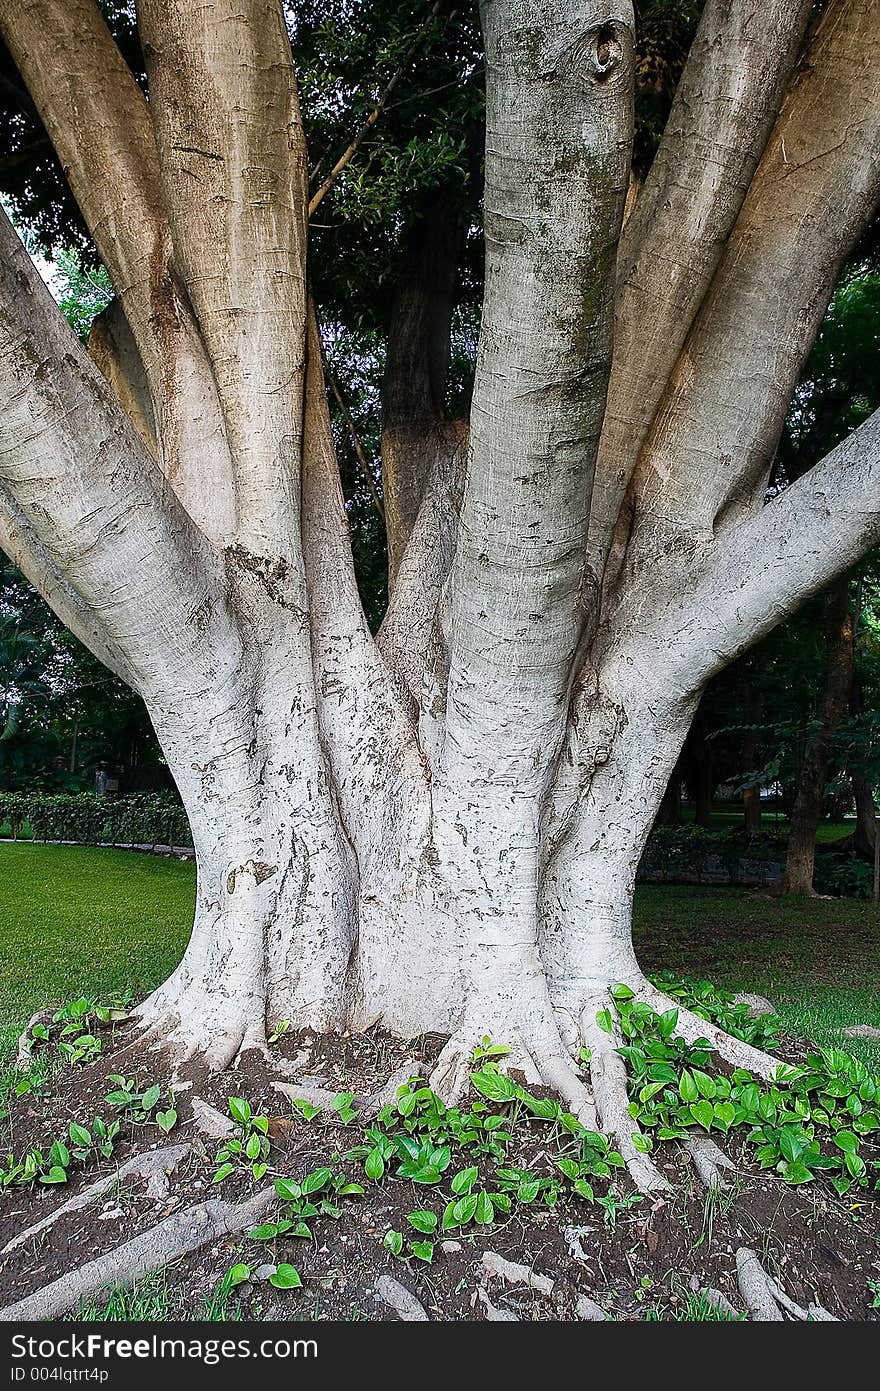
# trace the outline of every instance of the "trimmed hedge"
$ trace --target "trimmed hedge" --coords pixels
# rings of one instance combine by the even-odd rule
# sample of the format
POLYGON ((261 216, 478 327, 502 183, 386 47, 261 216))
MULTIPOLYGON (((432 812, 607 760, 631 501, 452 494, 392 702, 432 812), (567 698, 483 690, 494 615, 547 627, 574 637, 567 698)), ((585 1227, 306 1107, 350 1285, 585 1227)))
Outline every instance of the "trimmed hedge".
POLYGON ((171 795, 153 792, 115 799, 99 798, 89 793, 62 795, 0 792, 0 825, 9 824, 14 839, 19 837, 25 824, 29 826, 35 841, 63 841, 89 845, 104 844, 169 845, 191 846, 192 838, 187 817, 181 802, 171 795))
MULTIPOLYGON (((62 795, 0 792, 0 825, 9 824, 13 838, 19 838, 25 825, 30 827, 34 840, 97 844, 192 846, 192 838, 186 814, 180 801, 169 793, 143 793, 113 800, 86 793, 62 795)), ((745 879, 766 881, 775 875, 786 854, 786 837, 765 832, 749 839, 739 830, 713 832, 692 824, 656 827, 649 837, 639 869, 639 877, 659 877, 663 882, 682 880, 739 883, 745 879)), ((853 855, 832 855, 827 850, 816 856, 815 880, 818 891, 842 896, 870 898, 873 885, 873 869, 853 855)))
POLYGON ((845 854, 833 854, 824 850, 816 855, 814 871, 814 886, 817 892, 830 895, 868 900, 873 897, 873 866, 853 853, 845 854))
POLYGON ((786 837, 764 832, 748 839, 742 831, 730 830, 714 832, 690 823, 677 826, 660 826, 653 830, 648 840, 640 867, 640 875, 658 875, 663 881, 695 877, 699 883, 707 873, 716 881, 720 872, 730 883, 740 883, 744 877, 766 880, 786 857, 786 837))

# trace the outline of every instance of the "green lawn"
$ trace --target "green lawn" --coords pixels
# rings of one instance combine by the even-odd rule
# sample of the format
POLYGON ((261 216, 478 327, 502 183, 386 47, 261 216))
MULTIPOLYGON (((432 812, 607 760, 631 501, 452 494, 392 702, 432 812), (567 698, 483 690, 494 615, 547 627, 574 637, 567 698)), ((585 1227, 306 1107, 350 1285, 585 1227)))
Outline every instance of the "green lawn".
MULTIPOLYGON (((0 1056, 9 1049, 31 1012, 83 994, 105 994, 130 989, 138 997, 167 976, 182 953, 191 921, 195 882, 194 864, 116 850, 0 843, 0 1056)), ((740 889, 648 885, 639 888, 636 905, 636 939, 642 961, 649 970, 669 969, 768 995, 779 1008, 788 1028, 820 1041, 841 1041, 833 1031, 851 1022, 880 1026, 880 912, 860 900, 776 900, 740 889)), ((868 1040, 845 1040, 847 1049, 880 1066, 880 1046, 868 1040)))
MULTIPOLYGON (((714 832, 744 829, 744 813, 740 806, 727 808, 716 803, 710 814, 708 830, 714 832)), ((821 821, 817 829, 816 843, 830 843, 853 834, 855 827, 855 819, 847 821, 821 821)), ((786 815, 771 810, 764 810, 762 817, 761 829, 763 833, 786 837, 789 831, 789 822, 786 815)), ((685 822, 693 821, 695 808, 690 804, 684 804, 682 808, 682 817, 685 822)))
POLYGON ((117 850, 0 843, 0 1055, 7 1050, 30 1015, 37 1010, 83 994, 103 994, 130 989, 139 996, 168 976, 182 953, 191 923, 195 889, 194 863, 117 850))
POLYGON ((880 1025, 880 910, 863 900, 788 897, 777 899, 745 889, 684 886, 642 885, 636 895, 635 937, 640 959, 647 970, 667 969, 712 980, 717 984, 766 995, 776 1005, 788 1029, 821 1043, 835 1043, 880 1067, 880 1045, 875 1041, 839 1038, 835 1031, 850 1024, 880 1025))

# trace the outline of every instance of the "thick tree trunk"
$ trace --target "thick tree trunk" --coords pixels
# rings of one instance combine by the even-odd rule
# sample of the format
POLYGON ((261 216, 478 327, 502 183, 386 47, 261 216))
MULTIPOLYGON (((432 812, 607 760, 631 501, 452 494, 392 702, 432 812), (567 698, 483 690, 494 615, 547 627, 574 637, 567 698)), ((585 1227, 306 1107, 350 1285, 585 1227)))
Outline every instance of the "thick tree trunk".
POLYGON ((850 607, 847 581, 841 580, 828 594, 825 604, 825 629, 827 649, 827 671, 818 723, 807 742, 800 769, 797 790, 791 814, 789 839, 785 872, 776 886, 776 892, 783 894, 812 894, 816 834, 821 818, 823 796, 827 782, 835 735, 847 711, 853 675, 854 643, 854 623, 850 607))
POLYGON ((861 774, 853 774, 851 781, 856 810, 856 826, 853 838, 853 845, 857 852, 873 862, 877 833, 877 809, 873 790, 869 780, 861 774))
POLYGON ((760 834, 762 823, 762 814, 760 798, 760 790, 756 787, 746 788, 743 794, 744 822, 746 834, 750 838, 760 834))
MULTIPOLYGON (((120 301, 95 333, 92 361, 71 337, 7 220, 0 214, 0 542, 88 646, 143 696, 191 819, 198 866, 196 925, 180 967, 140 1009, 156 1040, 217 1068, 265 1042, 269 1025, 448 1033, 434 1081, 448 1095, 465 1081, 474 1043, 486 1033, 512 1048, 511 1062, 558 1091, 584 1121, 612 1133, 641 1188, 664 1182, 634 1139, 621 1058, 595 1022, 617 980, 658 1009, 671 1007, 640 973, 631 938, 637 864, 707 681, 879 541, 880 412, 765 507, 765 484, 783 416, 841 265, 880 195, 880 105, 873 49, 879 0, 830 0, 796 76, 791 77, 811 5, 799 0, 765 23, 751 0, 708 3, 661 153, 630 218, 618 275, 616 254, 632 157, 634 20, 630 0, 492 0, 483 6, 486 69, 485 292, 470 420, 450 431, 441 412, 457 256, 443 208, 424 220, 398 298, 385 391, 385 479, 393 578, 390 609, 374 642, 358 598, 306 270, 308 164, 284 8, 274 0, 139 0, 138 27, 150 77, 147 103, 90 0, 0 0, 0 23, 52 138, 120 301)), ((709 1034, 726 1059, 769 1077, 775 1062, 679 1009, 677 1029, 686 1040, 709 1034)), ((833 728, 843 659, 832 661, 823 729, 833 728)))

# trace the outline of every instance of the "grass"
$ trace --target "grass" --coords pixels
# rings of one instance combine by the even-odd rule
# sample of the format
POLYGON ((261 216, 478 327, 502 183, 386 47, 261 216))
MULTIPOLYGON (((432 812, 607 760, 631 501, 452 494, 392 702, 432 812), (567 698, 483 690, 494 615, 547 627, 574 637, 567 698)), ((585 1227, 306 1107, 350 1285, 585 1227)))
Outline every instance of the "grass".
MULTIPOLYGON (((725 808, 723 804, 716 803, 710 813, 708 829, 714 832, 744 829, 744 813, 741 806, 725 808)), ((822 821, 817 829, 816 843, 830 843, 852 834, 855 828, 855 819, 847 821, 822 821)), ((782 836, 787 836, 789 831, 789 822, 787 816, 774 810, 764 809, 762 817, 761 829, 764 833, 782 836)), ((685 821, 692 821, 694 817, 694 805, 685 803, 682 808, 682 816, 685 821)))
POLYGON ((732 1315, 716 1307, 701 1294, 690 1293, 685 1298, 683 1305, 676 1308, 661 1304, 647 1309, 644 1321, 742 1321, 746 1319, 746 1314, 732 1315))
POLYGON ((841 1039, 839 1029, 856 1023, 880 1027, 880 910, 862 900, 788 897, 778 899, 746 889, 690 886, 641 885, 636 894, 634 935, 640 959, 647 970, 665 969, 714 981, 717 985, 764 994, 776 1005, 786 1030, 806 1036, 819 1044, 837 1044, 875 1068, 880 1066, 880 1041, 854 1038, 841 1039))
MULTIPOLYGON (((0 1057, 8 1053, 31 1013, 83 994, 106 995, 129 990, 138 998, 166 978, 178 961, 188 937, 194 904, 195 871, 192 863, 116 850, 0 843, 0 1057)), ((778 1008, 786 1029, 822 1043, 838 1043, 874 1067, 880 1067, 880 1042, 839 1037, 841 1027, 859 1023, 880 1027, 880 992, 876 991, 880 962, 880 912, 867 902, 844 899, 775 899, 744 889, 691 886, 643 885, 636 895, 635 936, 640 958, 648 970, 669 969, 768 996, 778 1008)))
POLYGON ((166 1280, 166 1272, 160 1270, 148 1274, 130 1286, 116 1283, 87 1304, 81 1304, 71 1320, 81 1322, 107 1321, 138 1322, 194 1321, 203 1322, 233 1322, 241 1317, 237 1302, 232 1298, 233 1288, 228 1271, 212 1290, 204 1296, 194 1311, 188 1307, 188 1298, 184 1290, 169 1290, 166 1280))
POLYGON ((81 1305, 74 1317, 74 1321, 120 1321, 127 1322, 168 1321, 172 1316, 171 1303, 163 1272, 154 1272, 130 1286, 114 1284, 98 1298, 85 1305, 81 1305))
POLYGON ((189 935, 195 897, 195 869, 192 863, 116 850, 9 843, 0 845, 0 1057, 11 1048, 28 1017, 37 1010, 86 994, 110 994, 130 990, 139 997, 167 977, 179 959, 189 935))

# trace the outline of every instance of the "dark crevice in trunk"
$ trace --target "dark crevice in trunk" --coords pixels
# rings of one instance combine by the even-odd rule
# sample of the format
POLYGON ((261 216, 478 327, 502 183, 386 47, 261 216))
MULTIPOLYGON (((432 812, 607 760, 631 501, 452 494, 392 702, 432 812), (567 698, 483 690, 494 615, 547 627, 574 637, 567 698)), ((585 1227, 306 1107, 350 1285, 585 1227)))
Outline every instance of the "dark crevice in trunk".
POLYGON ((441 188, 424 197, 420 213, 408 229, 392 310, 382 394, 382 466, 389 555, 389 583, 393 584, 407 539, 411 532, 432 466, 444 438, 446 391, 450 360, 450 339, 466 225, 459 208, 452 203, 447 191, 441 188))

